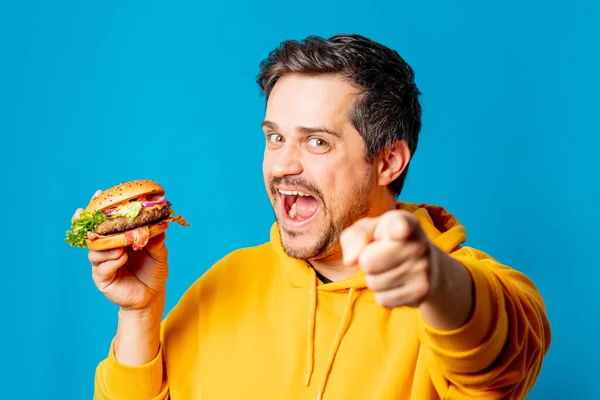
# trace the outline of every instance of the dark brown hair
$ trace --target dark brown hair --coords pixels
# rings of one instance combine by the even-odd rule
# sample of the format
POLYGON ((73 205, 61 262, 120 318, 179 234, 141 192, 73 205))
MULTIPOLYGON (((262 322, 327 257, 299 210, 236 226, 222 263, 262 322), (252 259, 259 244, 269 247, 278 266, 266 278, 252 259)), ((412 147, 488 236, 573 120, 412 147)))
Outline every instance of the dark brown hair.
MULTIPOLYGON (((286 73, 313 74, 340 74, 360 90, 359 98, 349 119, 365 141, 367 161, 372 162, 382 150, 392 147, 395 142, 401 140, 406 142, 412 156, 416 151, 421 124, 421 109, 418 98, 420 93, 414 81, 414 72, 396 51, 363 36, 343 34, 326 39, 315 36, 310 36, 301 41, 288 40, 283 42, 262 61, 257 81, 263 93, 268 97, 278 79, 286 73)), ((402 174, 388 186, 396 197, 401 193, 408 170, 408 165, 402 174)))

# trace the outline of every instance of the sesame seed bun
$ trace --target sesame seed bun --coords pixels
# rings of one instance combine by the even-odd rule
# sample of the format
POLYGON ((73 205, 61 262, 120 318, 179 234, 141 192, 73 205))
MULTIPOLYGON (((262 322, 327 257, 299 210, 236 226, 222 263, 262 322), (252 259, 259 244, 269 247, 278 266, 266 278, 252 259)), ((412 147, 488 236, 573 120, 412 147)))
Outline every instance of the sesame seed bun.
POLYGON ((164 188, 156 182, 151 180, 135 180, 123 183, 122 183, 103 192, 97 197, 91 200, 86 209, 87 212, 103 211, 111 208, 123 202, 145 195, 163 195, 165 192, 164 188))

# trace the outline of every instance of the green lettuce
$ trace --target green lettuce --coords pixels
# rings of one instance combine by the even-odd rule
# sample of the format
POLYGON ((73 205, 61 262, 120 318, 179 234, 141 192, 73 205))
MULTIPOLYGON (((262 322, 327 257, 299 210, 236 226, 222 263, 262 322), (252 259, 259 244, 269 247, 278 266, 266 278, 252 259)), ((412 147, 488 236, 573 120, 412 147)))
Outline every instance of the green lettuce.
POLYGON ((86 247, 85 242, 88 232, 94 232, 97 226, 102 222, 109 219, 103 212, 99 211, 92 213, 84 211, 79 218, 72 221, 71 229, 67 231, 65 240, 69 245, 83 248, 86 247))
POLYGON ((142 209, 142 205, 141 202, 131 202, 124 206, 119 209, 118 212, 114 215, 119 216, 124 216, 130 219, 132 223, 138 215, 141 209, 142 209))

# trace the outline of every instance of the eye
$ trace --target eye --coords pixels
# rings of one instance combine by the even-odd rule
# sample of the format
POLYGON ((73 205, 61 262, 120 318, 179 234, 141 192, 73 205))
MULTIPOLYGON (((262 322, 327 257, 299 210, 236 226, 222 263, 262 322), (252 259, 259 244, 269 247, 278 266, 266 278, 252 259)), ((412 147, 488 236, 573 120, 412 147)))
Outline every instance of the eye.
POLYGON ((276 133, 272 133, 267 135, 267 141, 273 144, 283 143, 284 141, 284 137, 279 134, 276 133))
POLYGON ((329 147, 329 143, 324 140, 324 139, 317 137, 313 137, 309 139, 308 144, 312 149, 318 151, 318 152, 322 152, 326 151, 329 147))

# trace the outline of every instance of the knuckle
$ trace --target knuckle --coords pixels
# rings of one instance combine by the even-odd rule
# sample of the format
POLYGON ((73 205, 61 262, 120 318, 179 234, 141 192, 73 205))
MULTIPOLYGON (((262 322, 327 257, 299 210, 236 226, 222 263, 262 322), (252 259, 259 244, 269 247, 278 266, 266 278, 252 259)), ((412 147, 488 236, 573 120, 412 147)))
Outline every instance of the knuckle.
POLYGON ((123 251, 123 249, 121 248, 117 248, 108 250, 107 256, 108 255, 111 256, 113 258, 117 258, 122 255, 123 251))
POLYGON ((107 261, 100 264, 95 268, 96 278, 97 281, 103 282, 110 279, 113 276, 120 265, 115 261, 107 261))
POLYGON ((106 272, 104 270, 104 266, 102 265, 97 266, 99 267, 94 267, 92 270, 92 280, 97 284, 99 284, 105 281, 107 276, 106 272))
POLYGON ((108 260, 115 260, 119 258, 123 253, 123 252, 122 248, 118 248, 114 249, 106 250, 103 254, 104 258, 108 260))
POLYGON ((110 266, 110 262, 106 262, 98 263, 96 267, 93 269, 93 273, 94 273, 96 278, 101 279, 106 275, 107 268, 108 270, 110 266))

